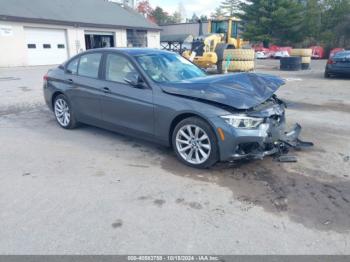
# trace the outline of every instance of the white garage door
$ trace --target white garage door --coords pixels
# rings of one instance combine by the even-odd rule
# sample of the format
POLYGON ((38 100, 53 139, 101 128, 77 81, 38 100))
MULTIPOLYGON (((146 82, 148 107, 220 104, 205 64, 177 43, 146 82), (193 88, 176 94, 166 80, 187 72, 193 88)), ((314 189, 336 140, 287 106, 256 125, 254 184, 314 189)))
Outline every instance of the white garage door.
POLYGON ((49 65, 60 64, 67 59, 67 46, 66 35, 65 30, 54 29, 38 28, 25 28, 26 47, 27 49, 28 65, 49 65))

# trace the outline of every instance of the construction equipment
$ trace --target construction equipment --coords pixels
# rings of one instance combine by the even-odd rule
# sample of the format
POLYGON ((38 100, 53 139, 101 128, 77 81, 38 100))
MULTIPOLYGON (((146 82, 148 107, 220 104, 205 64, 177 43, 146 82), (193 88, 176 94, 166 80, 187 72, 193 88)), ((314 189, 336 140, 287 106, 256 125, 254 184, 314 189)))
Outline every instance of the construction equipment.
POLYGON ((216 65, 217 67, 218 73, 222 73, 226 71, 245 71, 254 69, 254 62, 250 62, 253 66, 246 66, 248 63, 235 63, 238 67, 232 65, 231 61, 254 61, 255 51, 251 49, 243 49, 241 48, 249 43, 244 41, 239 36, 238 31, 240 19, 235 17, 232 17, 227 19, 223 19, 209 20, 208 34, 203 34, 202 26, 202 22, 199 20, 199 36, 194 38, 191 50, 183 52, 183 56, 203 68, 210 68, 216 65), (241 67, 238 65, 244 65, 245 65, 241 67))

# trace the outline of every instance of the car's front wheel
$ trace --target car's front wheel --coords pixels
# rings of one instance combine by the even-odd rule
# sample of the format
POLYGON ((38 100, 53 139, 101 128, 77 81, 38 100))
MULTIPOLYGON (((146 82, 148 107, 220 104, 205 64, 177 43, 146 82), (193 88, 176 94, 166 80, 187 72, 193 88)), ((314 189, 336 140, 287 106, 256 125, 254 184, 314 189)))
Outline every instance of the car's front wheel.
POLYGON ((190 117, 179 122, 175 128, 172 137, 172 141, 173 147, 178 159, 182 162, 192 167, 199 168, 209 168, 217 162, 219 158, 217 141, 215 133, 212 130, 209 124, 203 120, 197 117, 190 117))
POLYGON ((75 118, 75 116, 69 101, 66 96, 62 95, 58 95, 55 99, 53 109, 54 107, 54 113, 57 121, 60 126, 66 129, 72 129, 76 127, 77 126, 77 122, 75 118))

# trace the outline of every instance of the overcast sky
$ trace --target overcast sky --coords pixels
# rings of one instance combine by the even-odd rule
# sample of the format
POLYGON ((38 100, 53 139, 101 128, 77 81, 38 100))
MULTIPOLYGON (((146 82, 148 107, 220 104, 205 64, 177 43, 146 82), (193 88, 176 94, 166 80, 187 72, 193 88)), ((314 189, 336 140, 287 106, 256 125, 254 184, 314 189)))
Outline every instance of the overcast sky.
POLYGON ((185 8, 187 17, 192 17, 192 14, 195 13, 199 16, 203 14, 209 16, 214 10, 214 9, 220 5, 221 0, 167 0, 149 0, 150 4, 154 9, 157 5, 158 6, 162 7, 166 12, 172 13, 178 10, 179 2, 182 2, 185 8))

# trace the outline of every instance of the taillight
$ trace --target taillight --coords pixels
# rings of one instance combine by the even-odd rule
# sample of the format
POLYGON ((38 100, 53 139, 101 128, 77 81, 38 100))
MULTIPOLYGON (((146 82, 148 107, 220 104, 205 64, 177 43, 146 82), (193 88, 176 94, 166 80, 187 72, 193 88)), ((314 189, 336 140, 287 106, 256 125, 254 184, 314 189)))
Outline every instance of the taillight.
POLYGON ((330 58, 327 62, 327 64, 335 64, 335 62, 331 59, 330 58))
POLYGON ((46 73, 43 77, 44 82, 47 82, 48 80, 48 75, 46 73))

